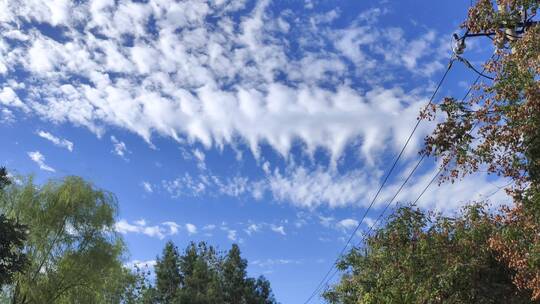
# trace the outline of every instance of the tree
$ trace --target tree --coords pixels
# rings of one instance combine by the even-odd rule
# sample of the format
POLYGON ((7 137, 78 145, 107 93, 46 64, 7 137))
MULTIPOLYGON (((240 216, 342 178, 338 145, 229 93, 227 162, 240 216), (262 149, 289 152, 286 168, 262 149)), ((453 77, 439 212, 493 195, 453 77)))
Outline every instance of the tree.
POLYGON ((186 248, 184 255, 180 257, 180 267, 184 280, 184 285, 180 292, 177 303, 192 303, 200 304, 223 303, 223 292, 221 278, 220 274, 221 270, 221 258, 217 256, 216 250, 204 242, 198 244, 192 243, 186 248))
POLYGON ((0 210, 8 216, 26 224, 30 228, 24 250, 27 254, 29 262, 25 272, 15 275, 11 291, 12 303, 95 303, 109 287, 110 278, 122 272, 123 267, 121 258, 125 248, 120 237, 114 231, 114 222, 117 211, 117 203, 113 194, 97 189, 89 183, 78 177, 67 177, 59 181, 50 181, 41 186, 34 185, 32 178, 21 179, 21 185, 12 185, 6 188, 0 210))
POLYGON ((0 191, 1 191, 7 186, 11 184, 11 182, 8 176, 7 169, 4 167, 0 167, 0 191))
POLYGON ((247 261, 241 257, 240 250, 235 243, 225 256, 218 254, 215 248, 204 242, 189 244, 183 253, 180 255, 172 242, 168 242, 163 251, 162 257, 159 257, 155 267, 156 277, 156 286, 148 289, 153 295, 148 296, 153 301, 143 303, 218 304, 276 304, 269 282, 262 276, 257 279, 246 277, 247 261))
POLYGON ((245 303, 246 301, 245 297, 246 293, 246 276, 247 260, 241 259, 239 245, 233 244, 226 257, 223 264, 223 281, 225 297, 225 303, 245 303))
POLYGON ((447 98, 439 105, 432 104, 422 116, 431 118, 440 117, 443 121, 438 124, 434 132, 426 138, 424 154, 436 156, 441 159, 448 178, 453 179, 476 171, 484 164, 489 172, 512 178, 520 190, 528 187, 532 181, 537 179, 540 157, 539 151, 540 119, 540 83, 537 78, 540 71, 540 26, 530 24, 520 38, 508 37, 505 27, 513 28, 518 23, 528 24, 527 16, 534 16, 539 5, 538 1, 498 0, 500 10, 496 10, 490 0, 481 0, 469 10, 469 17, 463 25, 472 34, 486 34, 495 33, 494 44, 496 56, 485 64, 486 70, 494 74, 494 80, 490 83, 480 85, 476 91, 477 97, 464 101, 459 101, 454 98, 447 98))
MULTIPOLYGON (((3 214, 0 214, 0 288, 7 284, 11 284, 14 275, 22 271, 25 267, 27 263, 26 255, 23 252, 23 248, 26 237, 26 226, 23 225, 7 217, 3 214)), ((4 200, 4 188, 12 184, 4 167, 0 167, 0 200, 4 200)))
POLYGON ((461 215, 455 218, 449 218, 427 213, 410 207, 403 207, 393 214, 385 226, 367 239, 365 247, 352 249, 338 264, 338 268, 346 273, 342 276, 341 281, 324 294, 327 301, 331 303, 463 303, 530 303, 530 293, 520 291, 512 282, 511 271, 496 259, 494 253, 489 249, 488 242, 494 230, 491 219, 482 206, 474 205, 465 209, 461 215))
POLYGON ((104 289, 98 293, 96 298, 94 299, 94 303, 111 303, 134 304, 148 304, 155 303, 155 291, 150 285, 148 277, 150 273, 142 268, 135 266, 133 270, 123 267, 113 268, 108 276, 104 277, 104 289))
POLYGON ((275 299, 271 288, 270 283, 264 276, 259 276, 256 280, 252 278, 247 278, 246 282, 247 290, 246 303, 251 304, 272 304, 277 303, 275 299))
POLYGON ((495 5, 489 0, 479 0, 469 11, 468 17, 463 26, 472 34, 492 34, 496 56, 485 65, 487 71, 494 75, 494 80, 478 87, 476 97, 463 102, 448 97, 438 106, 433 105, 422 116, 435 119, 439 116, 442 120, 431 135, 426 138, 426 147, 423 153, 441 158, 445 174, 442 180, 455 180, 464 175, 486 168, 488 172, 512 179, 513 183, 506 191, 514 197, 514 206, 504 207, 501 214, 493 219, 501 228, 490 238, 489 247, 497 252, 497 257, 515 272, 513 278, 515 284, 522 290, 532 290, 532 299, 540 301, 540 80, 540 24, 532 22, 540 3, 534 0, 498 0, 495 5))
POLYGON ((162 257, 157 259, 155 267, 156 283, 156 292, 158 300, 164 303, 170 303, 177 297, 182 281, 182 277, 179 268, 179 254, 176 246, 171 241, 167 242, 163 251, 162 257))
POLYGON ((511 179, 514 183, 506 190, 514 197, 514 204, 491 215, 474 207, 455 219, 433 218, 418 210, 402 209, 380 230, 368 238, 366 247, 353 250, 338 264, 345 273, 338 284, 324 295, 331 303, 401 303, 405 302, 424 303, 527 303, 540 301, 540 62, 540 25, 533 20, 540 4, 537 0, 479 0, 469 10, 468 17, 463 26, 468 34, 489 36, 493 40, 495 54, 485 65, 486 73, 492 75, 494 79, 475 86, 473 98, 462 101, 449 97, 438 104, 431 105, 419 116, 440 122, 433 133, 426 137, 424 155, 437 157, 442 165, 441 182, 456 181, 468 174, 481 170, 511 179))
POLYGON ((0 217, 0 288, 7 284, 11 284, 14 274, 22 272, 27 264, 26 256, 22 251, 26 237, 26 226, 19 224, 2 214, 0 217))

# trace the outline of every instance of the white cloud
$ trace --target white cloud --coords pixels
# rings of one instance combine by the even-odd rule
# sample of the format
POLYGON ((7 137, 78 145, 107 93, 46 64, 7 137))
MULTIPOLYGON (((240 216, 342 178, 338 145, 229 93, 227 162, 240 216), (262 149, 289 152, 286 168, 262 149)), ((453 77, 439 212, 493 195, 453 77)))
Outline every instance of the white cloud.
MULTIPOLYGON (((297 166, 290 166, 282 172, 276 169, 272 173, 267 166, 263 166, 267 173, 263 179, 251 180, 246 177, 237 176, 230 178, 221 178, 208 172, 208 174, 200 174, 193 176, 187 173, 171 181, 163 180, 161 185, 172 197, 211 195, 225 195, 237 198, 247 195, 259 200, 266 194, 270 194, 276 201, 290 203, 301 208, 315 208, 323 205, 327 205, 333 208, 338 207, 343 207, 353 204, 359 204, 362 198, 372 193, 378 175, 368 175, 362 170, 353 170, 345 174, 340 174, 328 168, 320 167, 313 170, 297 166)), ((371 171, 377 173, 376 169, 371 171)))
POLYGON ((378 177, 377 175, 368 175, 368 173, 362 170, 352 170, 345 174, 338 174, 337 172, 320 167, 313 170, 309 170, 303 167, 288 168, 284 173, 276 170, 273 174, 267 177, 268 183, 268 190, 276 200, 280 201, 289 202, 297 206, 307 208, 314 208, 323 205, 327 205, 333 208, 338 207, 342 207, 353 204, 359 204, 363 199, 371 194, 378 177))
POLYGON ((244 242, 244 239, 238 237, 238 231, 235 229, 229 228, 227 225, 227 223, 223 222, 219 228, 222 232, 223 231, 227 233, 227 239, 231 240, 229 241, 240 243, 240 244, 244 242))
POLYGON ((115 230, 120 233, 125 234, 131 232, 137 232, 139 231, 139 227, 138 226, 129 224, 126 220, 120 220, 119 222, 115 223, 115 230))
MULTIPOLYGON (((339 14, 333 9, 314 21, 309 18, 292 22, 275 13, 268 1, 261 1, 252 9, 233 12, 242 18, 231 18, 231 10, 241 10, 245 5, 225 1, 221 4, 192 1, 178 3, 171 0, 152 0, 147 3, 103 2, 82 3, 39 1, 10 1, 3 15, 4 20, 29 20, 67 26, 63 29, 70 42, 56 41, 31 28, 20 30, 8 24, 4 25, 10 30, 18 30, 30 42, 10 47, 10 58, 3 63, 8 70, 21 66, 33 76, 26 83, 29 94, 23 104, 9 87, 2 89, 2 103, 11 107, 24 106, 46 119, 56 122, 69 122, 87 127, 100 136, 111 126, 125 128, 149 141, 154 134, 188 142, 198 141, 207 147, 246 144, 255 155, 259 155, 261 143, 268 144, 283 155, 287 155, 294 141, 301 140, 309 153, 319 148, 327 149, 335 162, 351 142, 360 138, 363 157, 374 158, 385 146, 379 143, 387 140, 398 142, 404 120, 414 122, 419 106, 426 99, 421 92, 405 91, 396 87, 385 88, 388 71, 399 66, 411 67, 438 60, 438 56, 424 50, 439 49, 433 32, 422 33, 409 41, 402 36, 385 34, 392 31, 377 23, 382 11, 368 11, 343 30, 335 30, 326 26, 339 14), (307 29, 306 36, 323 45, 336 44, 320 53, 302 47, 298 56, 290 57, 287 39, 276 34, 293 28, 307 29), (417 53, 403 55, 403 61, 381 60, 379 50, 392 54, 401 52, 407 44, 417 53), (372 86, 358 91, 352 83, 358 80, 371 82, 372 86), (154 32, 146 26, 151 18, 157 20, 154 32), (134 37, 133 46, 125 47, 127 35, 134 37), (209 15, 216 23, 206 22, 209 15), (70 81, 83 78, 88 81, 70 81)), ((123 142, 117 141, 113 151, 118 155, 125 158, 127 150, 123 142)))
POLYGON ((203 230, 208 231, 214 230, 216 227, 216 225, 212 224, 207 224, 209 225, 205 225, 203 228, 203 230))
POLYGON ((113 144, 113 150, 112 152, 117 155, 126 160, 127 160, 126 155, 127 153, 131 153, 127 148, 126 144, 123 142, 119 140, 114 136, 111 136, 110 138, 113 144))
POLYGON ((54 144, 54 145, 65 148, 71 152, 73 151, 73 146, 74 146, 72 142, 66 139, 61 138, 57 137, 50 133, 46 131, 41 130, 36 134, 41 137, 48 140, 54 144))
POLYGON ((15 116, 12 111, 7 108, 2 108, 0 112, 0 122, 6 124, 10 124, 15 122, 15 116))
POLYGON ((133 233, 146 235, 150 237, 155 237, 161 239, 165 238, 165 234, 164 229, 157 225, 151 226, 147 226, 145 219, 138 220, 131 224, 127 221, 122 219, 115 223, 115 230, 120 233, 123 234, 133 233))
POLYGON ((237 235, 237 231, 232 229, 228 229, 226 230, 227 234, 227 238, 232 241, 234 242, 238 241, 237 235))
POLYGON ((404 63, 407 68, 412 69, 416 68, 418 59, 425 55, 432 47, 432 43, 435 39, 436 35, 434 31, 430 31, 422 37, 410 42, 406 50, 401 57, 404 63))
MULTIPOLYGON (((350 206, 365 207, 369 205, 379 186, 380 172, 371 172, 367 173, 361 170, 352 170, 345 174, 338 175, 330 170, 324 170, 317 168, 313 170, 298 167, 292 171, 272 175, 268 177, 269 185, 265 190, 270 192, 277 201, 288 202, 296 206, 311 209, 322 206, 337 208, 350 206)), ((452 212, 471 201, 484 199, 507 182, 501 178, 496 178, 482 174, 469 175, 462 181, 454 183, 432 184, 418 203, 422 208, 433 209, 446 213, 452 212)), ((415 201, 419 195, 439 168, 434 166, 429 170, 417 173, 402 190, 394 202, 392 207, 398 202, 407 204, 415 201)), ((374 204, 373 210, 378 211, 386 205, 397 191, 405 177, 399 177, 389 181, 374 204)), ((505 204, 510 202, 509 198, 504 191, 498 191, 488 199, 495 205, 505 204)), ((320 216, 321 225, 330 226, 334 222, 334 218, 320 216)), ((403 172, 408 172, 409 166, 403 172)))
POLYGON ((187 230, 189 235, 196 234, 197 232, 197 228, 194 224, 188 223, 186 223, 185 226, 186 230, 187 230))
POLYGON ((376 219, 366 216, 364 219, 363 223, 368 227, 373 227, 373 226, 375 223, 376 219))
POLYGON ((202 175, 194 178, 189 174, 185 172, 185 175, 177 178, 171 181, 163 180, 162 182, 162 186, 170 195, 174 197, 187 196, 197 196, 205 192, 211 180, 202 175))
MULTIPOLYGON (((344 173, 339 173, 333 169, 319 166, 314 168, 291 165, 281 171, 277 169, 273 171, 263 165, 264 177, 260 179, 250 179, 246 177, 239 177, 223 179, 209 173, 193 177, 188 174, 175 180, 162 182, 164 189, 174 197, 207 195, 209 196, 226 195, 237 198, 248 197, 259 199, 268 193, 277 202, 289 203, 300 208, 313 209, 320 207, 340 208, 352 206, 357 207, 368 207, 380 184, 383 172, 374 168, 368 171, 361 169, 350 170, 344 173)), ((467 178, 462 182, 452 184, 432 185, 419 203, 422 207, 431 208, 446 212, 454 210, 472 200, 481 200, 483 195, 487 195, 498 189, 495 184, 504 185, 505 181, 478 174, 467 178)), ((416 176, 411 179, 394 202, 408 203, 413 202, 438 168, 433 166, 430 170, 423 172, 417 172, 416 176)), ((398 175, 389 181, 375 202, 373 207, 375 211, 385 206, 396 192, 407 174, 412 167, 413 163, 404 163, 403 175, 398 175)), ((489 199, 498 205, 509 202, 508 198, 503 191, 499 191, 489 199)), ((328 227, 337 225, 335 218, 319 216, 321 224, 328 227)), ((301 222, 296 223, 301 226, 301 222)))
POLYGON ((34 152, 29 152, 27 153, 31 160, 38 164, 40 169, 51 172, 55 172, 55 169, 45 164, 45 157, 38 151, 32 151, 34 152))
POLYGON ((27 107, 21 100, 20 100, 16 92, 10 87, 4 87, 0 92, 0 104, 7 106, 15 107, 25 109, 26 111, 27 107))
POLYGON ((198 149, 193 150, 193 154, 197 160, 197 166, 200 170, 204 170, 206 169, 205 158, 205 153, 198 149))
POLYGON ((140 220, 136 220, 135 223, 137 225, 142 226, 146 226, 146 220, 144 219, 138 219, 140 220))
POLYGON ((143 181, 141 184, 145 192, 149 193, 153 193, 153 188, 151 184, 149 182, 143 181))
POLYGON ((179 230, 179 229, 181 226, 175 222, 168 221, 168 222, 161 223, 169 228, 169 235, 174 235, 178 234, 179 230))
POLYGON ((325 216, 319 215, 319 221, 322 226, 326 227, 330 227, 331 225, 335 220, 335 218, 330 216, 325 216))
POLYGON ((284 259, 266 259, 264 260, 255 260, 250 263, 251 264, 255 266, 263 268, 267 268, 275 266, 282 265, 300 264, 304 261, 300 260, 284 259))
POLYGON ((250 187, 248 178, 236 176, 235 177, 228 179, 224 182, 217 178, 213 178, 216 183, 217 189, 219 193, 234 197, 237 197, 251 190, 248 188, 250 187))
POLYGON ((357 220, 348 218, 350 219, 344 219, 340 221, 336 224, 337 227, 344 230, 349 230, 353 229, 357 227, 359 223, 357 220))
POLYGON ((157 226, 144 226, 146 227, 142 227, 142 229, 141 233, 146 235, 150 237, 156 237, 160 239, 163 239, 165 236, 163 232, 161 227, 157 226))
POLYGON ((286 235, 286 234, 284 226, 271 225, 270 228, 273 231, 277 233, 282 235, 286 235))
POLYGON ((238 197, 249 192, 251 186, 248 179, 245 177, 236 176, 231 178, 222 179, 215 175, 203 173, 193 176, 186 172, 184 175, 170 181, 166 180, 162 180, 162 187, 173 197, 187 196, 214 195, 220 194, 234 197, 238 197))
MULTIPOLYGON (((438 185, 436 181, 424 194, 417 204, 420 207, 448 214, 452 214, 463 206, 472 201, 478 201, 489 200, 493 207, 499 206, 505 204, 511 204, 512 201, 504 190, 498 191, 501 187, 508 183, 508 180, 501 178, 495 178, 479 173, 465 177, 462 181, 451 183, 445 183, 438 185)), ((416 200, 418 196, 434 175, 436 170, 427 171, 419 175, 406 187, 402 190, 401 194, 397 197, 396 201, 408 203, 416 200)), ((388 200, 390 196, 394 194, 398 185, 394 184, 386 190, 381 197, 388 200)))
MULTIPOLYGON (((328 153, 331 165, 310 167, 296 164, 272 171, 270 164, 262 163, 265 176, 261 181, 239 176, 224 178, 208 173, 197 176, 185 175, 171 181, 162 181, 162 187, 173 196, 195 196, 212 193, 237 197, 248 194, 259 200, 267 193, 275 200, 304 208, 363 206, 376 188, 380 173, 378 169, 389 152, 400 149, 417 119, 418 110, 426 101, 428 76, 444 68, 442 54, 446 54, 445 41, 434 31, 420 31, 408 35, 401 29, 378 21, 385 9, 373 9, 359 13, 357 19, 336 29, 329 25, 340 15, 339 9, 289 18, 268 1, 260 1, 253 8, 237 1, 206 2, 198 1, 149 0, 144 3, 113 1, 72 2, 68 1, 14 1, 6 2, 0 14, 2 35, 0 39, 0 74, 10 79, 16 69, 29 74, 22 88, 9 79, 0 90, 0 103, 5 113, 21 110, 56 123, 68 123, 85 127, 102 137, 110 128, 120 128, 138 135, 150 144, 154 136, 168 137, 186 145, 201 143, 206 151, 213 147, 222 150, 227 145, 239 150, 246 148, 261 160, 261 145, 268 146, 288 160, 292 146, 299 146, 310 156, 320 149, 328 153), (362 163, 358 169, 337 170, 344 153, 351 146, 362 163), (27 21, 57 25, 65 39, 52 39, 27 21), (303 36, 292 42, 300 46, 294 56, 290 55, 291 38, 282 36, 282 32, 300 30, 303 36), (9 44, 7 39, 17 39, 25 43, 9 44), (156 21, 153 31, 147 25, 152 20, 156 21), (404 89, 399 83, 414 81, 404 89), (23 28, 16 27, 22 22, 29 25, 23 28)), ((447 200, 455 198, 451 191, 490 189, 486 178, 478 177, 472 182, 461 186, 445 186, 432 193, 448 195, 443 198, 426 193, 426 204, 440 204, 441 208, 457 205, 447 200)), ((405 158, 414 156, 430 127, 422 124, 406 152, 405 158)), ((113 153, 125 159, 130 153, 125 143, 112 136, 113 153)), ((206 168, 204 151, 192 146, 186 149, 192 152, 201 169, 206 168)), ((32 158, 45 170, 55 170, 45 164, 43 156, 38 151, 32 158)), ((308 8, 314 2, 306 1, 308 8)))
MULTIPOLYGON (((196 225, 191 223, 180 224, 176 222, 172 221, 165 221, 160 224, 156 225, 149 225, 145 219, 141 219, 134 221, 131 223, 124 219, 122 219, 115 223, 115 230, 120 233, 124 234, 133 233, 138 234, 142 234, 150 237, 154 237, 159 239, 163 239, 167 236, 171 236, 176 235, 182 230, 189 236, 198 233, 198 229, 196 225)), ((206 225, 203 230, 207 231, 212 229, 208 229, 215 226, 206 225)))
POLYGON ((256 224, 252 223, 245 229, 245 231, 248 235, 252 235, 253 233, 257 232, 261 229, 261 225, 260 224, 256 224))

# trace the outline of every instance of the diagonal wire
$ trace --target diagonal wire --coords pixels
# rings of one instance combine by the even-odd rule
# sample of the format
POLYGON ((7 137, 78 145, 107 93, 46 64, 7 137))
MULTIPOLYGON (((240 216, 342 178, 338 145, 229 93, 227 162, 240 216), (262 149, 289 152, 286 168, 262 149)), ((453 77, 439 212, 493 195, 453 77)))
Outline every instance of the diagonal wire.
MULTIPOLYGON (((401 191, 410 178, 415 172, 418 167, 425 157, 425 154, 422 154, 422 156, 414 167, 409 174, 396 193, 389 202, 376 220, 370 227, 366 233, 366 235, 370 233, 378 222, 382 217, 388 208, 393 202, 394 200, 401 191)), ((427 190, 436 179, 442 172, 443 168, 441 167, 429 182, 414 202, 413 205, 417 203, 420 198, 424 195, 427 190)), ((477 84, 482 76, 483 70, 475 79, 469 88, 464 96, 462 97, 461 102, 465 101, 473 89, 477 84)), ((471 129, 468 133, 470 134, 476 127, 479 123, 475 123, 471 129)))
MULTIPOLYGON (((395 159, 390 169, 386 175, 378 190, 370 203, 368 207, 365 211, 359 223, 355 228, 348 239, 345 245, 340 252, 337 258, 323 278, 312 293, 304 303, 305 304, 309 303, 313 297, 317 294, 324 285, 327 279, 341 257, 342 256, 358 230, 361 226, 371 208, 381 192, 383 188, 386 184, 390 176, 394 170, 397 164, 417 129, 421 121, 418 119, 413 129, 400 152, 395 159)), ((428 106, 433 103, 434 98, 442 85, 452 67, 455 58, 453 56, 449 61, 447 68, 445 72, 440 80, 429 101, 427 105, 428 106)))
MULTIPOLYGON (((367 236, 374 228, 392 203, 402 190, 409 180, 414 174, 424 159, 426 157, 424 153, 417 163, 413 168, 392 198, 378 217, 375 222, 371 225, 366 233, 364 233, 364 236, 367 236)), ((323 280, 323 283, 316 289, 315 294, 319 292, 322 287, 326 285, 325 292, 329 288, 328 284, 339 270, 337 268, 332 272, 333 269, 336 264, 335 262, 333 266, 327 274, 332 273, 327 280, 323 280)), ((431 185, 443 171, 441 167, 438 171, 429 182, 416 199, 413 204, 417 203, 431 185)), ((477 73, 479 74, 470 86, 465 95, 464 95, 461 100, 463 103, 470 94, 472 90, 477 84, 481 77, 485 69, 485 66, 481 73, 477 73)), ((475 129, 479 122, 476 122, 473 126, 469 132, 469 135, 475 129)), ((417 124, 413 130, 413 135, 419 123, 418 121, 417 124)), ((355 234, 358 229, 354 230, 353 235, 355 234)), ((490 59, 493 59, 495 55, 492 55, 490 59)), ((398 161, 401 154, 401 152, 397 159, 398 161)), ((394 166, 390 169, 393 170, 394 166)), ((409 140, 412 135, 409 137, 409 140)), ((407 146, 408 140, 406 144, 407 146)), ((393 163, 395 164, 397 161, 393 163)), ((357 228, 360 226, 359 224, 357 228)))

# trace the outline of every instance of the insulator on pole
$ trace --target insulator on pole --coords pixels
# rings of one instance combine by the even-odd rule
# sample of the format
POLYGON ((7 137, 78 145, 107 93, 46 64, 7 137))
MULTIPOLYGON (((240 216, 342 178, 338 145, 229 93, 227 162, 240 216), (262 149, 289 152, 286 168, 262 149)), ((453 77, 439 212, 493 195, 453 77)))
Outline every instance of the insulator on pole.
POLYGON ((456 55, 462 55, 466 47, 465 41, 465 37, 460 38, 455 32, 453 35, 454 40, 453 51, 456 55))

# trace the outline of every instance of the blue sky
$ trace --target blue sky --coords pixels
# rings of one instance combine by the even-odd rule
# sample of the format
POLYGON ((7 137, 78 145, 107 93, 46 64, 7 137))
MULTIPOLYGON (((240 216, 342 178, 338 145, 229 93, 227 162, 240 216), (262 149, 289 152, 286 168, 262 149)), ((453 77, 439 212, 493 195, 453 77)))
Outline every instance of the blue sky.
MULTIPOLYGON (((39 182, 68 175, 79 175, 118 195, 120 210, 116 230, 124 236, 131 252, 125 263, 151 263, 169 239, 182 248, 190 241, 207 241, 226 251, 234 241, 240 245, 252 275, 264 274, 271 282, 279 302, 294 303, 304 302, 333 262, 376 191, 381 180, 415 123, 420 107, 425 104, 447 65, 452 35, 466 15, 468 1, 195 1, 152 0, 146 1, 103 0, 74 2, 28 0, 0 2, 0 140, 0 164, 19 174, 34 174, 39 182)), ((451 214, 468 200, 496 193, 491 199, 497 203, 505 201, 503 194, 495 192, 504 181, 479 174, 453 185, 430 188, 418 205, 451 214)), ((423 122, 361 230, 368 228, 414 164, 424 136, 433 128, 433 122, 423 122)), ((456 62, 439 94, 462 96, 475 75, 456 62)), ((427 160, 398 198, 400 202, 413 201, 437 169, 433 160, 427 160)), ((470 41, 465 56, 476 65, 491 56, 487 41, 470 41)))

